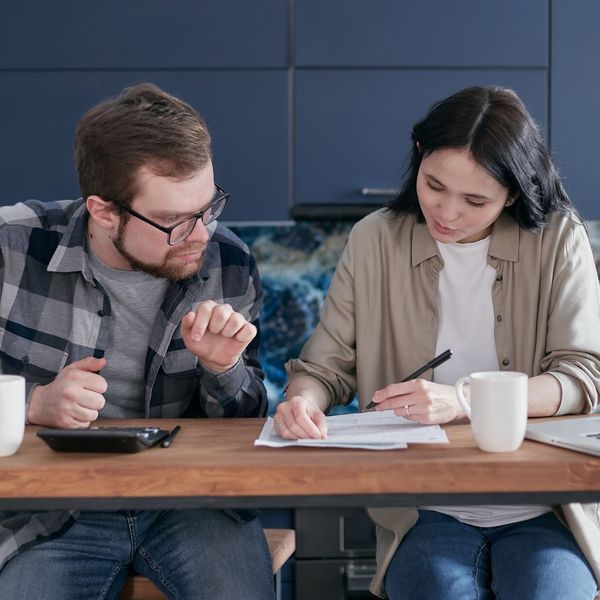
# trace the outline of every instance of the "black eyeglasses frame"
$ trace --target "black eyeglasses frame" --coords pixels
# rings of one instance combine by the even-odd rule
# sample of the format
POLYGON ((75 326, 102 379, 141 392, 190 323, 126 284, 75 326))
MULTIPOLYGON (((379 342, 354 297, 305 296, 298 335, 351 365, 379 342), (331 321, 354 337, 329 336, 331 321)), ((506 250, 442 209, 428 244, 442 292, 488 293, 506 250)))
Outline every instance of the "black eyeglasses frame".
POLYGON ((168 245, 174 246, 179 244, 186 240, 193 231, 198 220, 201 219, 204 225, 207 226, 219 217, 223 210, 230 194, 218 185, 214 184, 217 192, 209 204, 197 213, 180 221, 169 227, 162 226, 127 206, 119 202, 113 200, 114 203, 127 213, 165 233, 168 237, 168 245), (188 233, 182 239, 172 243, 171 240, 172 231, 186 222, 194 220, 194 222, 188 233), (219 211, 206 222, 203 220, 203 215, 220 202, 223 202, 219 211))

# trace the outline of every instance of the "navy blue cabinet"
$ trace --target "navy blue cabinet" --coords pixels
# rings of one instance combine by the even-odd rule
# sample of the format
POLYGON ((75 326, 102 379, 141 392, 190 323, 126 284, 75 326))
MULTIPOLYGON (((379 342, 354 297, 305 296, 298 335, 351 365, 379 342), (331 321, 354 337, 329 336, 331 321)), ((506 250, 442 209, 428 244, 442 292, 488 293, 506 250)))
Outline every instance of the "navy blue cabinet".
POLYGON ((94 4, 71 2, 50 3, 39 0, 4 5, 0 11, 0 155, 0 206, 31 198, 50 199, 77 197, 79 193, 72 158, 73 136, 77 121, 86 110, 104 98, 118 94, 123 87, 144 81, 152 81, 192 104, 206 119, 214 141, 215 169, 218 182, 232 194, 224 217, 233 220, 268 220, 288 218, 289 174, 288 5, 280 0, 255 0, 252 4, 238 0, 182 0, 170 6, 159 0, 108 1, 94 4))
POLYGON ((2 4, 0 18, 0 205, 32 197, 51 199, 78 195, 72 163, 72 136, 81 113, 100 100, 138 81, 153 81, 193 104, 206 119, 214 139, 216 177, 233 194, 224 218, 231 221, 267 221, 288 219, 291 207, 320 204, 346 205, 349 210, 364 202, 384 202, 385 196, 362 196, 361 189, 393 189, 400 181, 408 147, 410 127, 436 100, 469 84, 497 84, 512 87, 521 95, 551 143, 568 190, 586 218, 600 218, 600 204, 592 194, 600 136, 600 36, 600 4, 595 0, 470 0, 403 2, 396 0, 254 0, 182 0, 170 5, 158 0, 107 1, 94 4, 29 0, 2 4))
POLYGON ((424 115, 433 103, 459 89, 474 84, 495 84, 511 87, 519 93, 538 122, 545 127, 547 120, 547 83, 545 70, 440 70, 436 69, 406 70, 375 69, 321 70, 298 70, 296 78, 295 145, 295 201, 302 204, 384 202, 390 199, 375 192, 381 190, 392 192, 400 182, 406 157, 410 149, 410 131, 413 124, 424 115))
POLYGON ((4 205, 32 198, 47 200, 79 197, 78 185, 72 159, 73 137, 78 119, 88 108, 103 98, 114 95, 124 87, 140 81, 152 81, 192 104, 206 119, 213 137, 216 180, 232 194, 224 218, 235 220, 262 220, 285 219, 288 215, 287 197, 289 192, 288 129, 288 92, 287 75, 284 70, 227 70, 173 71, 67 71, 55 72, 12 71, 0 73, 0 115, 3 155, 0 164, 0 204, 4 205))
POLYGON ((546 129, 548 118, 549 0, 493 0, 486 2, 475 0, 400 2, 395 0, 328 2, 301 0, 295 4, 295 59, 296 63, 294 129, 294 201, 299 205, 385 203, 401 181, 405 158, 409 150, 411 127, 434 102, 466 86, 480 84, 492 84, 511 87, 519 93, 540 124, 546 129))
POLYGON ((567 190, 573 201, 587 219, 600 219, 600 199, 598 193, 598 169, 600 149, 600 4, 595 0, 582 0, 575 2, 568 0, 552 0, 552 28, 551 109, 550 120, 553 151, 567 190))
POLYGON ((25 0, 21 2, 3 3, 0 13, 0 68, 38 69, 42 68, 77 69, 200 68, 248 67, 255 68, 286 68, 288 60, 288 3, 281 0, 255 0, 248 2, 237 0, 180 0, 170 3, 159 0, 106 0, 95 2, 25 0))
POLYGON ((471 67, 546 66, 548 62, 548 0, 454 0, 450 1, 422 0, 415 2, 392 0, 348 0, 333 2, 318 0, 298 0, 295 4, 296 42, 296 65, 301 66, 389 67, 394 66, 417 67, 467 66, 471 67))

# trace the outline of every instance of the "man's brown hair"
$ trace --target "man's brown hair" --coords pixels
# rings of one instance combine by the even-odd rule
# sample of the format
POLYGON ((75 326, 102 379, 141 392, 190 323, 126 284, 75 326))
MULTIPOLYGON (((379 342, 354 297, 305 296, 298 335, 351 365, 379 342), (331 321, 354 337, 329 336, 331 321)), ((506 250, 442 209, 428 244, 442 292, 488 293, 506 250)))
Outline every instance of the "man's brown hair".
POLYGON ((135 194, 136 174, 140 167, 149 166, 156 175, 171 177, 185 177, 191 175, 207 164, 211 158, 211 139, 205 123, 192 107, 150 83, 143 83, 123 90, 119 96, 104 101, 89 110, 81 119, 77 127, 75 138, 75 161, 82 197, 97 195, 129 206, 135 194))

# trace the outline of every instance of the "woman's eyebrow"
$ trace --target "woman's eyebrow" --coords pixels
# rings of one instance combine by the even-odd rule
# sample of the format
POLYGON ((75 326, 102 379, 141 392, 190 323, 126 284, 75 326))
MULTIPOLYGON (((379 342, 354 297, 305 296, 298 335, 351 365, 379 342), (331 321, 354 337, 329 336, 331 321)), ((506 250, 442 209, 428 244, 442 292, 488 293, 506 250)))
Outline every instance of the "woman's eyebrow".
MULTIPOLYGON (((464 195, 470 198, 489 201, 491 198, 487 195, 476 193, 464 192, 464 195)), ((434 183, 441 187, 447 187, 437 177, 429 173, 424 172, 424 176, 432 183, 434 183)))
POLYGON ((465 195, 466 197, 487 201, 492 200, 489 196, 481 194, 475 193, 470 193, 466 192, 465 195))
POLYGON ((433 182, 437 184, 442 187, 446 187, 444 185, 438 178, 431 174, 424 172, 425 177, 432 182, 433 182))

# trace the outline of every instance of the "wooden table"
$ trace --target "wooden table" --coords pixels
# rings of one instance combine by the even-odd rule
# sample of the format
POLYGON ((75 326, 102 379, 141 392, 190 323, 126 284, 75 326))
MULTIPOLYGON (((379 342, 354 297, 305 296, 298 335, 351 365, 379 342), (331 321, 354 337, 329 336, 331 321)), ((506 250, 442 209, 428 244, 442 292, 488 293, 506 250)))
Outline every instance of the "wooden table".
MULTIPOLYGON (((198 419, 154 421, 167 429, 181 422, 182 430, 168 450, 158 447, 135 454, 91 454, 54 452, 35 436, 36 427, 28 427, 23 444, 15 456, 0 459, 0 508, 26 510, 62 508, 97 509, 130 509, 216 507, 382 506, 387 505, 513 503, 557 503, 600 500, 600 458, 528 441, 515 453, 488 454, 478 450, 467 425, 451 425, 446 427, 450 445, 412 445, 406 450, 385 451, 303 448, 276 449, 252 446, 263 425, 264 419, 198 419)), ((125 421, 121 424, 143 424, 143 421, 125 421)))

